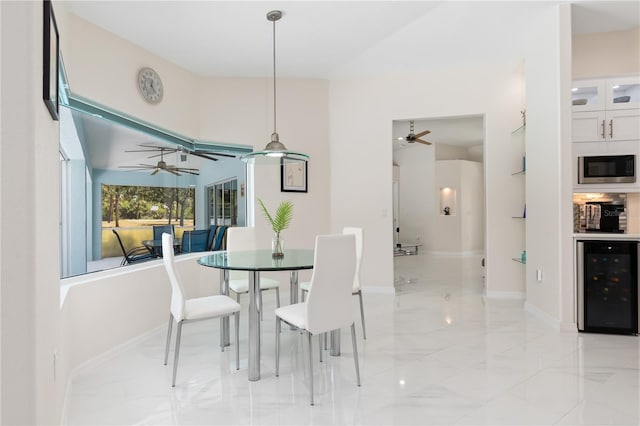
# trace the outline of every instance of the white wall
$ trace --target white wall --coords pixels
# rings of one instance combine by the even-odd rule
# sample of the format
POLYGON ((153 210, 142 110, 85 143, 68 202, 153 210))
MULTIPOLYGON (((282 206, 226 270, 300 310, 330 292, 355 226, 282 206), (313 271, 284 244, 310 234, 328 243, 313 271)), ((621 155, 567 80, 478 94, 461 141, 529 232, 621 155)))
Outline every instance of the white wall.
POLYGON ((570 66, 570 6, 564 5, 548 11, 541 16, 528 45, 526 69, 526 89, 527 117, 526 140, 527 169, 526 176, 526 239, 527 260, 526 271, 526 307, 531 311, 559 326, 562 321, 570 323, 572 316, 565 307, 573 305, 573 297, 569 293, 573 287, 573 275, 571 254, 572 220, 570 127, 571 113, 570 90, 571 85, 570 66), (543 279, 540 283, 536 279, 536 273, 538 269, 542 270, 543 279))
POLYGON ((427 146, 420 144, 413 144, 394 152, 395 161, 398 166, 398 172, 399 230, 399 242, 404 243, 424 243, 424 250, 431 250, 432 239, 429 238, 429 225, 437 214, 435 175, 435 169, 434 150, 433 145, 427 146))
POLYGON ((640 70, 640 28, 630 30, 588 34, 574 36, 572 42, 572 75, 573 79, 601 77, 629 74, 638 74, 640 70))
POLYGON ((410 117, 431 117, 477 115, 485 115, 485 142, 487 209, 487 287, 495 291, 511 291, 515 282, 521 282, 520 271, 512 266, 509 237, 505 235, 503 225, 511 216, 503 195, 510 175, 507 152, 511 130, 519 126, 521 90, 520 80, 512 72, 518 62, 514 60, 514 67, 506 65, 445 69, 426 73, 390 75, 382 77, 336 79, 331 82, 330 88, 332 228, 360 219, 368 235, 362 273, 365 284, 393 291, 392 232, 391 214, 392 190, 392 144, 392 120, 410 117), (357 167, 354 174, 354 158, 366 163, 366 167, 357 167), (356 193, 358 203, 352 202, 356 193))
POLYGON ((430 227, 428 250, 438 253, 455 254, 483 253, 484 248, 484 202, 483 169, 480 163, 461 160, 442 160, 435 162, 436 177, 435 184, 435 197, 433 201, 437 210, 430 227), (455 191, 455 202, 443 203, 441 191, 444 187, 455 191), (451 215, 443 215, 443 204, 451 204, 451 215))
POLYGON ((471 161, 482 162, 482 154, 483 148, 482 144, 469 147, 441 144, 435 144, 435 160, 467 160, 471 161))
POLYGON ((1 234, 0 283, 1 366, 0 370, 1 390, 2 424, 54 424, 58 422, 53 358, 57 343, 59 294, 58 203, 58 123, 52 120, 42 98, 42 31, 43 11, 42 2, 0 2, 1 17, 0 32, 2 73, 1 78, 2 96, 0 140, 0 180, 2 184, 0 195, 1 234))

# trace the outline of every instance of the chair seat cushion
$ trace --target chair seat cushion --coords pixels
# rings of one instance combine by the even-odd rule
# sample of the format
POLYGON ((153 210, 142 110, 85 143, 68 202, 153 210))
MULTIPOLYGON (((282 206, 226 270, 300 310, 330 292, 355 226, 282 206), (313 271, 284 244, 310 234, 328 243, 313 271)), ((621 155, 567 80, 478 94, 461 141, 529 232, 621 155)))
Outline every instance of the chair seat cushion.
POLYGON ((190 299, 185 301, 184 312, 184 320, 194 320, 208 318, 213 318, 228 315, 240 311, 240 304, 227 296, 219 295, 211 296, 190 299))
MULTIPOLYGON (((248 278, 242 278, 240 279, 230 279, 229 284, 229 289, 236 293, 247 293, 249 288, 249 282, 248 278)), ((260 277, 260 289, 265 290, 278 288, 280 284, 279 281, 269 278, 260 277)))
POLYGON ((276 316, 287 322, 289 324, 301 329, 306 329, 306 303, 296 303, 298 304, 289 305, 278 308, 275 311, 276 316))

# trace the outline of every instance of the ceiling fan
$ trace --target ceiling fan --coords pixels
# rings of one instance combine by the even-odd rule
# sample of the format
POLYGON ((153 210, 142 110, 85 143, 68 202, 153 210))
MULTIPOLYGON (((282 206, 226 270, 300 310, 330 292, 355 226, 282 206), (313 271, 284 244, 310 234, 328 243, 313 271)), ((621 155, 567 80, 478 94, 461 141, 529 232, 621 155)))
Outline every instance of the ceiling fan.
MULTIPOLYGON (((172 153, 178 151, 178 149, 153 146, 154 149, 161 152, 159 154, 148 157, 150 158, 159 156, 161 157, 156 165, 146 164, 140 164, 132 166, 118 166, 121 168, 133 169, 130 171, 153 170, 151 174, 153 176, 162 170, 180 177, 181 173, 185 173, 195 175, 199 175, 199 169, 195 168, 186 168, 168 164, 164 161, 163 157, 165 152, 169 152, 172 153)), ((148 150, 140 150, 138 151, 125 151, 128 152, 145 152, 148 150)))
POLYGON ((427 145, 431 145, 432 143, 428 141, 420 139, 422 137, 432 132, 430 130, 426 130, 417 134, 414 133, 414 122, 412 119, 410 122, 410 131, 408 135, 404 137, 399 137, 395 140, 405 141, 409 143, 413 143, 416 142, 421 143, 427 145))
MULTIPOLYGON (((130 150, 124 152, 159 152, 158 154, 149 156, 148 158, 152 158, 161 156, 165 153, 170 153, 181 152, 185 156, 188 154, 197 156, 214 161, 218 161, 218 158, 214 158, 217 156, 224 157, 236 158, 236 155, 205 150, 196 149, 192 150, 182 147, 184 146, 170 147, 166 147, 153 145, 141 144, 139 146, 143 148, 139 150, 130 150)), ((182 161, 186 161, 186 157, 182 157, 182 161)))

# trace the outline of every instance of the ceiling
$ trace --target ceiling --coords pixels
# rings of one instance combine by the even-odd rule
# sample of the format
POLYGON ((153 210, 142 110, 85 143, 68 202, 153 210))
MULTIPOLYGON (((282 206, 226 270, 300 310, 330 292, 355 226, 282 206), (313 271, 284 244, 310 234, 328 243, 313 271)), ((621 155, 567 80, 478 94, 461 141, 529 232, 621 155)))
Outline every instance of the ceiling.
MULTIPOLYGON (((272 23, 266 20, 266 12, 276 9, 283 11, 284 17, 276 24, 278 77, 307 78, 334 78, 432 69, 444 66, 459 66, 507 58, 520 48, 533 17, 562 1, 230 1, 184 1, 65 1, 72 13, 194 73, 204 76, 271 77, 273 72, 272 45, 272 23)), ((113 128, 107 121, 78 118, 95 146, 91 160, 99 167, 112 168, 120 164, 150 163, 148 158, 133 158, 133 153, 124 153, 140 143, 163 143, 126 128, 113 128)), ((640 27, 640 1, 576 1, 572 10, 572 28, 574 34, 630 29, 640 27)), ((434 143, 472 146, 483 142, 481 119, 471 123, 457 117, 454 126, 451 120, 416 120, 416 132, 427 127, 433 132, 426 137, 434 143)), ((408 121, 394 123, 394 138, 408 134, 408 121)), ((402 144, 394 144, 394 148, 402 148, 402 144)))
MULTIPOLYGON (((276 9, 283 10, 283 18, 277 24, 277 69, 279 77, 326 78, 354 74, 361 75, 378 72, 402 71, 493 60, 502 55, 507 55, 522 44, 522 37, 534 16, 561 1, 231 1, 185 1, 65 1, 73 13, 171 62, 202 76, 260 77, 272 75, 272 23, 266 20, 266 12, 276 9)), ((573 26, 576 33, 607 31, 639 27, 640 13, 638 1, 577 2, 573 12, 573 26)))

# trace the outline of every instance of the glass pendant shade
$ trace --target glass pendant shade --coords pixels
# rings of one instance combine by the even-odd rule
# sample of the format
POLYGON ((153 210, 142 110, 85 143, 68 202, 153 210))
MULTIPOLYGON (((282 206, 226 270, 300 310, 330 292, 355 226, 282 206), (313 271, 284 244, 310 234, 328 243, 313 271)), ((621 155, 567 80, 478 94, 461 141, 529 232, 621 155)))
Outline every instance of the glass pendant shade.
POLYGON ((309 159, 308 155, 291 151, 287 149, 285 145, 279 141, 279 136, 276 130, 276 66, 275 43, 275 24, 282 16, 282 12, 275 10, 267 13, 267 20, 273 22, 273 83, 274 93, 273 97, 274 103, 273 107, 274 115, 274 130, 271 136, 271 140, 261 151, 255 151, 245 155, 240 158, 244 162, 257 164, 260 163, 279 162, 281 158, 285 158, 296 159, 305 161, 309 159))
POLYGON ((249 153, 241 157, 241 160, 250 163, 259 164, 279 161, 280 158, 286 158, 302 160, 308 160, 309 156, 305 154, 291 151, 286 148, 286 146, 279 141, 279 137, 277 133, 273 133, 271 136, 271 141, 267 144, 263 150, 249 153))

